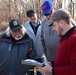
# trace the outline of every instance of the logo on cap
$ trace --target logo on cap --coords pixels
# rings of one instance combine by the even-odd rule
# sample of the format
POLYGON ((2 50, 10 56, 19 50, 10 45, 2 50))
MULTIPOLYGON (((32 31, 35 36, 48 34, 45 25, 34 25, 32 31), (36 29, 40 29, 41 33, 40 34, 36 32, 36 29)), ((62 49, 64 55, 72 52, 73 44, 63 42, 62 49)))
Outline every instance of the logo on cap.
POLYGON ((17 21, 13 21, 13 25, 15 26, 18 25, 17 21))
POLYGON ((42 6, 42 10, 46 9, 46 6, 42 6))

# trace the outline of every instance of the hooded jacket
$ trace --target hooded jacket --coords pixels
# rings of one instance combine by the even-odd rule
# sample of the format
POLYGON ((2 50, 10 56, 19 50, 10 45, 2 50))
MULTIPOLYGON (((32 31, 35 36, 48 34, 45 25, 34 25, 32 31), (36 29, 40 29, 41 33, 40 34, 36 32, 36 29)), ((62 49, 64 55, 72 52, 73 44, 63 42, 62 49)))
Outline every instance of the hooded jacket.
POLYGON ((32 39, 30 39, 28 35, 25 33, 24 37, 15 44, 13 46, 13 43, 10 38, 6 33, 4 33, 0 35, 0 75, 25 75, 25 72, 30 68, 24 68, 27 67, 21 64, 21 60, 24 60, 28 58, 30 59, 34 59, 36 57, 36 53, 34 48, 32 39))
POLYGON ((39 20, 37 25, 38 27, 37 31, 36 34, 35 36, 35 34, 32 27, 31 28, 30 21, 26 22, 24 25, 25 29, 26 27, 26 32, 29 36, 32 40, 33 38, 34 45, 37 52, 37 57, 42 57, 43 53, 44 53, 43 48, 41 41, 41 21, 39 20), (39 25, 40 26, 38 26, 38 25, 39 25))

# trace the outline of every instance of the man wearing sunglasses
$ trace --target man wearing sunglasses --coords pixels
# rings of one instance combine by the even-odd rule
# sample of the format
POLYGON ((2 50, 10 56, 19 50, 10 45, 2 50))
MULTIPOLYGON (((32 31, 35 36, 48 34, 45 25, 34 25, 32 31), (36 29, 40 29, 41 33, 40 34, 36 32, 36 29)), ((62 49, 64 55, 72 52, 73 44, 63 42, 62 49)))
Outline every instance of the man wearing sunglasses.
POLYGON ((46 16, 45 17, 42 21, 41 30, 41 39, 44 50, 47 57, 47 60, 50 61, 54 59, 57 47, 60 39, 55 31, 53 31, 51 26, 49 26, 46 24, 50 19, 53 12, 55 12, 56 8, 52 1, 48 0, 44 1, 41 7, 42 11, 42 15, 46 16))

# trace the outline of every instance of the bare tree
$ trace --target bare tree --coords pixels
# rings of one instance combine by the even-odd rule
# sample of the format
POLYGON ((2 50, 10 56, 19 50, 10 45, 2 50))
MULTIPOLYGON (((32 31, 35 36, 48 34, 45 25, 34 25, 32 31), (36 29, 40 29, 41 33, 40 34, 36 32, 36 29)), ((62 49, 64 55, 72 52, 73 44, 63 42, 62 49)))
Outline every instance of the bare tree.
MULTIPOLYGON (((23 24, 27 21, 26 12, 27 10, 32 9, 36 11, 38 15, 38 18, 41 19, 42 19, 43 15, 42 17, 41 10, 41 4, 44 3, 42 2, 46 0, 0 0, 0 24, 1 22, 0 27, 1 25, 2 24, 4 23, 2 22, 8 22, 10 19, 15 18, 19 19, 23 24)), ((68 9, 71 13, 74 19, 75 15, 76 9, 75 11, 76 7, 76 3, 75 0, 69 0, 67 1, 72 1, 68 4, 68 8, 67 6, 68 9)), ((56 6, 58 8, 62 8, 63 4, 64 3, 62 2, 67 0, 52 0, 56 6)), ((65 3, 64 4, 65 6, 65 3)), ((2 25, 3 26, 5 25, 2 25)))

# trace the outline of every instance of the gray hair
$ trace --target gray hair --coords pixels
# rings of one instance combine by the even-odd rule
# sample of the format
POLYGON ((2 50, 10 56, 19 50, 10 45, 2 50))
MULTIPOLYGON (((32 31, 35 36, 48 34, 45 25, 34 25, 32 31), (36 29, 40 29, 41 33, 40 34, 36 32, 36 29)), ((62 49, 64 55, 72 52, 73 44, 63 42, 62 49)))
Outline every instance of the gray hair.
MULTIPOLYGON (((11 31, 10 27, 8 27, 5 31, 5 34, 8 36, 6 37, 10 37, 11 31)), ((21 27, 22 25, 22 28, 23 36, 26 32, 26 30, 22 24, 21 27)))

